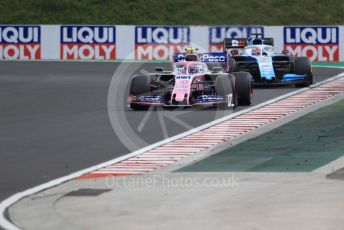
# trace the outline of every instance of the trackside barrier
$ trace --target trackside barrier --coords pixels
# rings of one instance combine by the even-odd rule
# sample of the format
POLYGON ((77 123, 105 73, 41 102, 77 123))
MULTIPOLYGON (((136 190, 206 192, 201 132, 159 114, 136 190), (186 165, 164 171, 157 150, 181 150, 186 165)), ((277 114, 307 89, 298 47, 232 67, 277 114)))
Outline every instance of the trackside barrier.
POLYGON ((197 47, 202 52, 222 52, 222 42, 224 38, 235 38, 248 37, 255 33, 259 33, 266 37, 274 37, 275 51, 280 52, 284 49, 297 56, 309 56, 311 61, 330 62, 344 61, 344 26, 179 26, 105 25, 0 25, 0 60, 170 60, 173 53, 182 51, 189 46, 197 47))

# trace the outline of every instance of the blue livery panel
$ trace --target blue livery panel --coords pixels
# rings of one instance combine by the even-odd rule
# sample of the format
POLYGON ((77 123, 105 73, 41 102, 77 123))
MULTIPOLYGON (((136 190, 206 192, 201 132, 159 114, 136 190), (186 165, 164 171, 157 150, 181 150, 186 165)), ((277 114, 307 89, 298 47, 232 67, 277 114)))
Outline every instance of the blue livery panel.
MULTIPOLYGON (((206 63, 227 63, 228 58, 227 53, 202 53, 204 54, 199 54, 200 61, 206 63)), ((186 58, 187 53, 175 53, 174 56, 174 62, 178 62, 185 61, 185 56, 186 58)))

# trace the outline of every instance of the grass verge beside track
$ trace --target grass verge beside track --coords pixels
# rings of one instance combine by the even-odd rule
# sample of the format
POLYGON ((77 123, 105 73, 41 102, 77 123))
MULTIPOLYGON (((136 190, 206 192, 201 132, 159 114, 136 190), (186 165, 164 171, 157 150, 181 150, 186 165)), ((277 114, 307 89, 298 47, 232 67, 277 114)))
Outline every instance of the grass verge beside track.
POLYGON ((342 62, 313 62, 312 65, 314 67, 331 67, 329 66, 334 67, 344 67, 344 63, 342 62))
POLYGON ((344 24, 344 17, 341 16, 344 9, 344 1, 336 0, 321 1, 317 0, 264 0, 260 1, 250 0, 233 1, 221 0, 216 1, 204 0, 165 0, 161 1, 151 0, 48 0, 40 1, 34 0, 2 0, 0 3, 0 20, 2 24, 120 24, 196 25, 272 25, 298 25, 302 24, 319 25, 323 25, 344 24))
POLYGON ((308 172, 320 167, 344 155, 344 115, 344 100, 336 103, 309 114, 260 136, 239 144, 191 165, 178 170, 178 172, 220 172, 227 171, 250 172, 308 172))

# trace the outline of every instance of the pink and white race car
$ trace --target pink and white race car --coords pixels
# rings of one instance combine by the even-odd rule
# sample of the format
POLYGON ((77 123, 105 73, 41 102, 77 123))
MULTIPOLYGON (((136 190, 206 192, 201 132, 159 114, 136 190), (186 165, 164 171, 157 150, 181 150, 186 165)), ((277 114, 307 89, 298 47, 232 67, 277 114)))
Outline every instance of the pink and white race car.
POLYGON ((250 105, 252 101, 252 78, 250 74, 246 72, 232 72, 228 73, 223 70, 228 71, 226 64, 226 54, 216 53, 199 54, 189 50, 185 53, 179 53, 175 55, 172 71, 164 71, 162 67, 157 67, 155 72, 148 75, 134 75, 131 80, 130 89, 128 100, 130 108, 137 110, 147 109, 152 106, 167 107, 216 106, 223 109, 233 108, 239 105, 250 105))

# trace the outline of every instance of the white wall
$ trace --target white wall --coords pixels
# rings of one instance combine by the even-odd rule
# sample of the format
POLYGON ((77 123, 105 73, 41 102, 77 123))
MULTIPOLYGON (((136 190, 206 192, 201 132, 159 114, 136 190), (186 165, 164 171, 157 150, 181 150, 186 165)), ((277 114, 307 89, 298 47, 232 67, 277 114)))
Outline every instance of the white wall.
POLYGON ((60 60, 64 59, 75 60, 95 60, 136 59, 145 60, 150 59, 154 60, 169 59, 174 52, 183 51, 185 47, 190 46, 199 48, 200 52, 222 51, 221 42, 224 37, 246 37, 255 32, 263 33, 265 37, 270 37, 274 38, 276 52, 281 52, 284 48, 296 55, 308 55, 312 61, 344 61, 344 26, 338 26, 213 26, 138 26, 132 25, 128 26, 118 25, 90 26, 46 25, 0 25, 0 60, 9 59, 36 60, 40 59, 47 60, 60 60))

